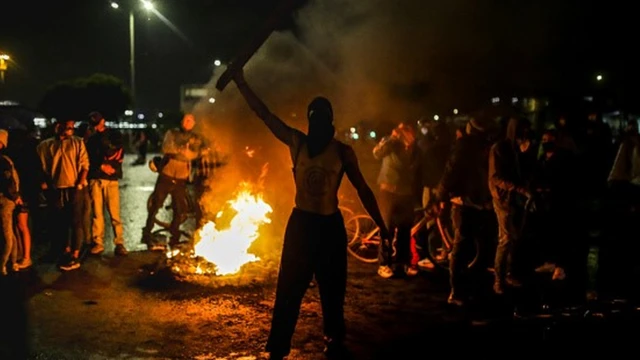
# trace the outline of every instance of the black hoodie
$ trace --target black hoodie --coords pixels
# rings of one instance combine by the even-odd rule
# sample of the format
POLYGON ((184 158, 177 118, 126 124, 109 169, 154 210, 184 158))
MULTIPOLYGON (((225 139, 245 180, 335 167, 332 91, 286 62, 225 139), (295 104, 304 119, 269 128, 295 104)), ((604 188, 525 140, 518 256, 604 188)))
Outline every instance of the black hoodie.
POLYGON ((523 119, 511 118, 508 123, 505 138, 492 146, 489 156, 489 186, 494 202, 503 209, 509 208, 513 204, 514 194, 519 194, 524 195, 528 194, 528 183, 535 160, 529 153, 524 153, 520 150, 516 140, 527 136, 526 132, 530 129, 528 121, 523 119))

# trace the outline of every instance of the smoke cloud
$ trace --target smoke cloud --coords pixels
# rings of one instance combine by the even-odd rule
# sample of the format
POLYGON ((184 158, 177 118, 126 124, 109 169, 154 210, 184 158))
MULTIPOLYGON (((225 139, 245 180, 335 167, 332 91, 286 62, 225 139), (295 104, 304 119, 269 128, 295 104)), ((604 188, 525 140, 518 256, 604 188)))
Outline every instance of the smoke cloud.
MULTIPOLYGON (((519 5, 518 12, 503 5, 490 7, 492 2, 408 0, 313 0, 296 14, 296 32, 274 32, 244 68, 247 82, 263 99, 272 111, 293 127, 306 131, 306 106, 313 97, 323 94, 333 102, 336 129, 344 129, 363 121, 394 124, 445 111, 477 97, 490 98, 488 83, 492 85, 506 79, 525 82, 536 76, 535 70, 529 62, 533 51, 539 51, 549 32, 544 5, 519 5), (518 79, 519 74, 502 74, 506 63, 530 69, 528 79, 518 79), (495 51, 498 46, 502 50, 499 55, 495 51)), ((204 124, 205 130, 224 152, 231 155, 231 165, 221 169, 216 178, 212 198, 226 199, 238 182, 259 175, 263 164, 269 163, 269 172, 264 185, 273 209, 290 209, 293 202, 293 181, 290 170, 291 162, 287 147, 279 143, 247 106, 232 82, 223 92, 217 94, 215 104, 199 103, 194 111, 204 124), (246 147, 256 150, 252 159, 245 155, 246 147)), ((208 86, 215 90, 215 82, 224 69, 217 69, 208 86)))

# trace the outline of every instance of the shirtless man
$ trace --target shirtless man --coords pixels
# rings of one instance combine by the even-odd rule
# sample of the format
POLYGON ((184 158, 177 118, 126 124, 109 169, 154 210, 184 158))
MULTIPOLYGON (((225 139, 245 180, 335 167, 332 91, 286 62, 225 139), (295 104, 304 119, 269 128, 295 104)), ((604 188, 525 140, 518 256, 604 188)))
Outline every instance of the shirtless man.
POLYGON ((347 239, 344 221, 338 207, 337 193, 344 173, 356 189, 364 206, 381 230, 382 239, 388 240, 389 236, 373 193, 361 173, 356 156, 352 148, 334 138, 333 113, 330 102, 325 98, 317 97, 308 105, 309 132, 305 134, 290 127, 270 111, 254 92, 249 88, 241 70, 236 72, 234 78, 239 90, 253 111, 260 117, 275 136, 289 148, 293 163, 293 173, 296 187, 295 206, 287 224, 279 272, 271 330, 266 349, 271 355, 271 359, 281 359, 288 355, 302 299, 314 275, 320 292, 323 314, 323 327, 325 338, 325 353, 330 357, 342 355, 345 330, 343 307, 346 289, 347 267, 347 239))

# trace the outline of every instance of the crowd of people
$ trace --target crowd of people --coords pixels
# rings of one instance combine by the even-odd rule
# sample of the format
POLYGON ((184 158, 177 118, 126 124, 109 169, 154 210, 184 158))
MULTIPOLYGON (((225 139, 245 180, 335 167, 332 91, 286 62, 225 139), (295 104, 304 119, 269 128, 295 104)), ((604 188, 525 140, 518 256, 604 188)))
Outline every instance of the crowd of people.
MULTIPOLYGON (((415 276, 418 272, 417 263, 412 257, 410 233, 417 206, 439 215, 449 213, 455 239, 449 259, 451 291, 447 302, 461 307, 472 295, 473 276, 466 264, 477 239, 496 255, 488 265, 494 272, 493 291, 498 295, 522 286, 532 273, 550 273, 549 280, 559 282, 585 278, 585 231, 579 222, 584 207, 593 200, 614 199, 608 203, 616 209, 604 222, 608 241, 622 243, 634 234, 629 220, 636 208, 640 171, 640 134, 632 123, 621 138, 614 141, 611 132, 598 116, 589 116, 582 127, 568 128, 566 118, 559 118, 555 125, 536 133, 528 119, 511 115, 503 123, 481 116, 472 116, 464 127, 453 128, 444 121, 418 122, 418 127, 403 122, 375 146, 373 156, 382 162, 377 182, 380 192, 377 200, 362 174, 353 148, 335 138, 332 104, 324 97, 315 98, 308 106, 309 132, 305 134, 288 126, 268 109, 237 72, 234 79, 242 96, 278 139, 290 148, 296 192, 294 206, 286 229, 277 287, 272 326, 267 346, 273 360, 287 356, 302 299, 313 277, 319 286, 323 310, 326 353, 341 353, 345 334, 343 308, 347 278, 346 229, 338 204, 338 191, 344 174, 352 182, 364 207, 381 231, 378 275, 386 279, 396 275, 415 276), (497 242, 488 241, 487 223, 496 228, 497 242), (392 250, 392 239, 396 238, 396 254, 392 250)), ((54 125, 55 135, 40 142, 24 134, 10 136, 6 130, 0 130, 0 210, 4 240, 2 275, 32 266, 29 213, 43 203, 49 210, 44 225, 61 271, 79 269, 84 248, 94 256, 104 253, 105 207, 114 233, 115 256, 127 256, 120 212, 119 181, 123 175, 124 153, 122 135, 109 127, 100 112, 90 113, 87 133, 76 137, 76 120, 61 120, 54 125)), ((178 128, 167 131, 162 144, 163 155, 150 163, 158 175, 141 241, 151 250, 166 249, 152 238, 155 215, 170 194, 173 202, 170 247, 180 244, 180 224, 184 221, 187 183, 194 183, 198 198, 207 191, 207 180, 219 162, 207 141, 195 131, 195 116, 186 114, 178 128)), ((601 248, 610 250, 610 266, 603 271, 615 279, 633 269, 633 262, 604 241, 601 248)), ((204 215, 200 207, 196 222, 201 225, 204 215)))
MULTIPOLYGON (((114 255, 123 257, 128 254, 120 211, 120 194, 119 181, 123 178, 124 144, 122 132, 108 127, 105 118, 97 111, 88 114, 87 126, 79 127, 77 120, 62 120, 53 124, 54 135, 40 142, 27 131, 10 131, 0 129, 0 164, 4 175, 0 184, 0 207, 2 215, 2 229, 4 238, 2 274, 27 269, 33 265, 31 254, 32 229, 39 228, 50 245, 48 259, 55 260, 62 271, 70 271, 80 268, 82 254, 101 255, 105 250, 105 209, 109 216, 114 236, 114 255), (83 134, 75 135, 78 128, 84 128, 83 134), (39 218, 29 219, 29 213, 39 218)), ((179 226, 185 214, 184 195, 187 182, 194 181, 201 195, 205 190, 205 180, 209 174, 208 147, 202 137, 193 131, 196 118, 188 113, 182 120, 180 127, 167 131, 162 145, 163 155, 157 162, 159 175, 153 195, 146 226, 143 230, 142 242, 154 250, 160 246, 149 237, 156 213, 170 193, 174 201, 174 220, 171 225, 172 243, 179 241, 179 226)), ((138 165, 147 154, 143 150, 133 165, 138 165)), ((141 137, 137 142, 137 147, 144 147, 145 139, 141 137)), ((202 219, 202 212, 198 211, 198 218, 202 219)))
MULTIPOLYGON (((509 288, 519 288, 536 274, 550 273, 550 280, 568 283, 567 289, 581 289, 584 296, 587 270, 587 252, 590 245, 597 245, 602 249, 600 286, 618 294, 625 286, 616 282, 622 270, 627 274, 633 270, 633 261, 620 262, 612 259, 614 249, 621 244, 630 249, 629 238, 635 234, 628 222, 637 204, 638 134, 637 125, 632 121, 619 139, 614 139, 608 126, 596 114, 590 114, 581 122, 574 120, 575 127, 569 127, 565 117, 535 132, 531 122, 522 116, 508 116, 501 121, 477 116, 468 120, 463 133, 454 134, 454 128, 443 122, 420 122, 417 131, 409 124, 400 124, 372 150, 382 164, 378 180, 381 193, 380 199, 387 228, 396 233, 396 256, 392 258, 391 243, 383 242, 380 247, 378 274, 385 279, 401 273, 410 276, 418 274, 418 262, 410 256, 412 244, 410 237, 416 208, 432 209, 440 217, 446 209, 450 216, 454 235, 453 248, 449 256, 451 290, 448 303, 461 306, 472 296, 473 272, 467 267, 476 250, 494 255, 483 267, 494 272, 493 292, 501 296, 509 288), (596 203, 609 215, 589 219, 589 205, 596 203), (589 222, 600 224, 597 235, 590 234, 589 222)), ((429 265, 429 258, 422 261, 429 265)))

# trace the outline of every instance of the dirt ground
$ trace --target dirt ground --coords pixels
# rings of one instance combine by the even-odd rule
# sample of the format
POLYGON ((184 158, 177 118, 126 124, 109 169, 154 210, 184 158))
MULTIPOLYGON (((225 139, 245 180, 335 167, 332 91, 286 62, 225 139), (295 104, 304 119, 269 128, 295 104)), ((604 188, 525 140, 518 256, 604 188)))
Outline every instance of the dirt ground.
MULTIPOLYGON (((138 239, 146 213, 145 204, 155 180, 154 174, 143 168, 126 166, 121 188, 126 244, 131 253, 125 258, 113 258, 111 238, 106 239, 107 250, 102 257, 88 257, 79 270, 63 273, 50 263, 42 263, 38 255, 35 267, 29 271, 0 278, 0 325, 0 359, 164 359, 233 360, 266 359, 263 349, 269 330, 275 290, 275 280, 278 258, 267 258, 243 271, 240 276, 221 278, 202 277, 178 279, 164 268, 164 254, 145 252, 138 239)), ((574 349, 601 347, 611 351, 626 349, 638 336, 638 307, 630 303, 608 304, 605 308, 581 307, 565 311, 557 316, 526 316, 522 308, 514 308, 514 296, 502 300, 490 295, 478 297, 474 305, 464 310, 454 309, 446 305, 448 288, 446 272, 423 273, 414 278, 383 279, 377 276, 375 265, 364 264, 350 258, 346 304, 347 344, 355 359, 408 359, 473 352, 479 354, 496 350, 496 346, 520 346, 527 349, 535 349, 547 344, 574 349)), ((322 316, 317 288, 311 286, 303 303, 290 359, 322 359, 322 316)), ((491 289, 489 273, 479 277, 474 284, 483 289, 491 289)), ((275 232, 283 230, 286 217, 276 217, 270 228, 275 232)))
MULTIPOLYGON (((15 347, 21 346, 21 335, 25 334, 31 359, 262 359, 268 356, 262 351, 268 334, 274 297, 275 271, 267 271, 254 278, 243 276, 221 280, 206 278, 179 280, 162 267, 163 253, 136 252, 125 258, 115 258, 110 255, 89 258, 79 270, 62 274, 51 265, 40 265, 32 271, 6 277, 2 280, 4 303, 22 311, 12 311, 7 320, 11 330, 1 338, 15 347), (22 294, 25 298, 15 298, 10 294, 22 294), (24 322, 27 326, 24 333, 20 330, 24 322)), ((359 263, 351 258, 346 306, 348 333, 347 343, 355 359, 407 358, 409 353, 447 352, 452 344, 474 344, 474 349, 495 344, 496 337, 511 343, 542 344, 556 335, 566 343, 568 334, 583 342, 586 334, 596 337, 618 328, 616 339, 620 340, 621 326, 633 325, 637 329, 638 315, 632 315, 627 305, 614 322, 614 313, 607 314, 607 320, 596 317, 569 325, 551 327, 551 323, 531 320, 513 322, 513 307, 504 307, 491 313, 450 309, 445 305, 447 292, 446 277, 441 273, 426 273, 411 279, 382 279, 375 275, 375 266, 359 263)), ((291 359, 323 359, 321 321, 322 317, 317 288, 311 287, 304 301, 294 339, 291 359)), ((623 336, 633 336, 637 332, 623 330, 623 336)), ((18 358, 13 355, 2 355, 3 359, 18 358)))

